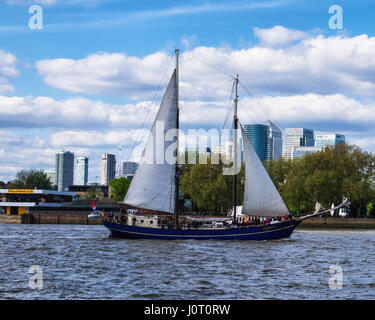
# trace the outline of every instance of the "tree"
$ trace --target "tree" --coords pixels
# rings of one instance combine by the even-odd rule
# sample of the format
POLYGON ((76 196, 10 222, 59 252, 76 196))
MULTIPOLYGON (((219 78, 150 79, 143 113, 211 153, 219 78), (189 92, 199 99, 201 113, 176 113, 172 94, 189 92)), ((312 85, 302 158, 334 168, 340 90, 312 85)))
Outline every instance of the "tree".
POLYGON ((373 206, 373 202, 370 202, 367 207, 366 211, 366 215, 367 217, 371 217, 373 214, 374 207, 373 206))
POLYGON ((264 164, 266 169, 268 173, 275 185, 278 191, 281 193, 286 185, 287 177, 292 168, 292 161, 284 158, 280 157, 276 160, 267 160, 264 164))
POLYGON ((19 188, 27 188, 48 189, 52 189, 52 184, 50 180, 47 176, 43 171, 44 170, 36 170, 30 169, 32 170, 22 170, 17 173, 16 176, 14 183, 14 187, 19 188))
POLYGON ((348 197, 352 203, 353 207, 357 209, 357 217, 360 217, 362 213, 362 209, 365 207, 366 203, 374 199, 375 199, 375 188, 374 184, 375 174, 374 168, 375 162, 375 157, 371 154, 366 152, 362 152, 359 147, 352 147, 352 157, 350 165, 351 174, 347 178, 345 181, 345 191, 348 197))
MULTIPOLYGON (((204 211, 216 212, 216 213, 225 211, 233 206, 233 176, 229 175, 223 175, 223 164, 210 164, 210 158, 208 158, 208 164, 201 164, 185 165, 182 169, 182 174, 180 178, 180 189, 185 195, 190 197, 199 210, 204 211)), ((244 170, 244 166, 238 176, 238 197, 240 203, 243 199, 244 180, 243 178, 244 170)))
MULTIPOLYGON (((375 201, 375 156, 362 150, 356 146, 340 144, 333 147, 326 147, 324 151, 312 154, 293 160, 282 159, 265 161, 265 168, 288 207, 293 212, 302 213, 314 211, 316 202, 320 202, 325 208, 330 208, 332 203, 341 203, 344 196, 348 198, 352 204, 351 214, 361 215, 369 203, 375 201)), ((222 171, 223 165, 212 165, 209 158, 207 164, 183 165, 180 186, 182 192, 191 198, 199 210, 214 211, 218 212, 232 207, 233 183, 233 176, 223 176, 222 171)), ((239 203, 243 201, 244 177, 244 168, 242 167, 238 180, 239 186, 239 203)), ((373 208, 370 212, 374 212, 373 208)))
POLYGON ((130 184, 130 180, 124 177, 120 177, 118 178, 112 179, 109 183, 110 195, 110 199, 112 199, 116 201, 122 201, 124 198, 126 194, 130 184))
POLYGON ((304 212, 313 211, 317 201, 327 208, 333 203, 340 203, 344 196, 349 198, 353 208, 357 210, 357 216, 360 216, 367 203, 375 199, 375 188, 374 184, 375 178, 374 169, 375 157, 355 146, 351 146, 340 144, 334 147, 327 147, 324 152, 320 152, 308 155, 294 160, 288 165, 281 165, 285 160, 279 160, 266 163, 266 167, 271 177, 286 203, 290 209, 299 213, 304 212))

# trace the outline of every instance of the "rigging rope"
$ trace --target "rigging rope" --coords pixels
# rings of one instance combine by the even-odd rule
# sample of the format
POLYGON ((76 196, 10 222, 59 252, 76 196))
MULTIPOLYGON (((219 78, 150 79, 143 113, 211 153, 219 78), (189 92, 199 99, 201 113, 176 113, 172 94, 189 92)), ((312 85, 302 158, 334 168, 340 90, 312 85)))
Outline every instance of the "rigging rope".
POLYGON ((214 67, 199 59, 195 57, 191 56, 189 57, 193 59, 193 60, 197 60, 196 61, 201 63, 218 72, 232 79, 234 79, 234 77, 225 73, 222 71, 214 67))
MULTIPOLYGON (((279 124, 277 120, 275 120, 271 113, 268 111, 267 111, 265 107, 259 102, 259 105, 253 101, 250 102, 252 103, 257 107, 264 113, 281 129, 282 133, 285 133, 285 129, 279 124)), ((242 87, 248 94, 254 98, 255 98, 255 95, 244 85, 242 81, 239 81, 239 82, 242 87)))
MULTIPOLYGON (((157 96, 159 92, 166 75, 167 71, 168 71, 172 60, 172 56, 170 56, 169 59, 168 63, 158 87, 156 92, 155 93, 150 106, 150 109, 146 115, 143 121, 142 125, 140 129, 136 134, 132 147, 128 155, 127 160, 128 162, 133 152, 138 140, 140 137, 140 132, 144 129, 146 121, 151 113, 152 109, 152 107, 154 104, 157 96)), ((146 106, 144 106, 143 109, 146 109, 146 106)))

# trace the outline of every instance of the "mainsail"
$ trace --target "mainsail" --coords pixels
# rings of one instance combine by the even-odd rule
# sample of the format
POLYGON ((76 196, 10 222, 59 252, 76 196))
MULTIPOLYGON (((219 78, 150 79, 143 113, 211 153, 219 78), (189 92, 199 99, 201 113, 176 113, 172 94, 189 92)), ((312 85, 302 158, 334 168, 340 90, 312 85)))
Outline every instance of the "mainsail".
POLYGON ((249 139, 241 126, 244 147, 245 165, 245 183, 244 200, 242 212, 243 214, 253 216, 284 216, 289 215, 289 211, 259 158, 258 157, 249 139))
POLYGON ((177 109, 177 79, 175 70, 171 78, 163 98, 158 112, 149 137, 142 155, 142 158, 130 185, 124 200, 125 204, 135 207, 164 212, 174 213, 175 205, 175 196, 176 188, 175 184, 176 164, 168 161, 164 157, 169 146, 177 143, 174 141, 165 141, 164 137, 166 132, 172 129, 176 129, 177 109), (165 127, 162 138, 159 133, 160 124, 165 127))

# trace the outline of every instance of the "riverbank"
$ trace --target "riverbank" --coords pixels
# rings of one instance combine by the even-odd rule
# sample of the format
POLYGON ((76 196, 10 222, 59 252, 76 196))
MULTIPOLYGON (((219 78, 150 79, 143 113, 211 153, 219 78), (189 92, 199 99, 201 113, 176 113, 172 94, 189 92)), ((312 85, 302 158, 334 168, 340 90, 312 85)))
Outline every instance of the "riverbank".
MULTIPOLYGON (((19 215, 8 215, 0 214, 0 223, 19 224, 65 224, 88 225, 97 225, 101 224, 101 219, 88 219, 88 215, 87 212, 72 211, 70 212, 42 212, 19 215)), ((300 229, 375 229, 375 219, 363 218, 342 218, 324 217, 322 218, 311 218, 303 221, 298 227, 300 229)))
POLYGON ((101 219, 88 219, 88 212, 75 212, 42 212, 34 213, 19 215, 8 215, 0 214, 0 223, 17 224, 63 224, 86 225, 92 225, 101 224, 101 219))
POLYGON ((298 227, 300 229, 375 229, 375 219, 367 218, 343 218, 325 217, 327 218, 321 217, 323 218, 311 218, 303 221, 298 227))

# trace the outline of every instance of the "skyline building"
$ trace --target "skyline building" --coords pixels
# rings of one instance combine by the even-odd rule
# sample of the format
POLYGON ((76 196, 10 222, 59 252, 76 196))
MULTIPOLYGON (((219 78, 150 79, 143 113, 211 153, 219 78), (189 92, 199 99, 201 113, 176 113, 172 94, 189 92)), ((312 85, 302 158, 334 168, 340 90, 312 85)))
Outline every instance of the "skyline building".
POLYGON ((280 157, 282 156, 282 146, 283 148, 282 132, 280 128, 275 124, 267 119, 266 123, 268 126, 269 134, 268 132, 269 138, 269 152, 268 159, 271 160, 276 160, 280 157))
POLYGON ((55 167, 56 179, 56 183, 58 191, 66 191, 70 185, 73 185, 74 169, 74 153, 64 150, 56 153, 55 167))
POLYGON ((314 147, 314 130, 303 128, 287 128, 285 132, 284 142, 283 147, 283 157, 287 159, 292 159, 293 146, 294 147, 314 147))
POLYGON ((315 146, 323 146, 321 147, 330 146, 336 146, 336 145, 341 143, 345 144, 345 135, 339 134, 316 134, 315 137, 315 146))
POLYGON ((50 180, 52 185, 52 187, 56 186, 56 173, 55 169, 45 169, 44 172, 50 180))
POLYGON ((301 146, 293 146, 292 148, 291 159, 293 160, 300 157, 306 156, 306 155, 318 152, 324 151, 324 147, 322 146, 307 146, 309 147, 301 146))
POLYGON ((115 178, 116 174, 116 158, 114 154, 108 154, 106 153, 102 155, 102 160, 101 184, 104 185, 108 185, 108 184, 111 180, 115 178))
POLYGON ((76 160, 76 166, 75 181, 75 185, 80 185, 82 186, 87 185, 88 179, 88 160, 90 160, 86 157, 78 157, 76 160))
POLYGON ((264 124, 252 124, 250 125, 244 125, 244 130, 246 134, 253 146, 260 160, 263 162, 266 160, 270 159, 270 146, 269 135, 270 137, 269 130, 269 126, 264 124))

